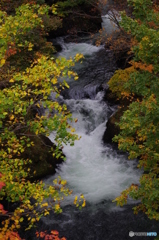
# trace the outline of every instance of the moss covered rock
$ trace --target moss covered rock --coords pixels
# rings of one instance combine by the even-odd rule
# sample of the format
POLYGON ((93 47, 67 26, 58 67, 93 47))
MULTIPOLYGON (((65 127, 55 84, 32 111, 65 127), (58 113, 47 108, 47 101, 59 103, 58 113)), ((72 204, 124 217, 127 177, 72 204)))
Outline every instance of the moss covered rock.
MULTIPOLYGON (((33 141, 35 145, 28 148, 26 148, 23 154, 23 156, 26 160, 27 158, 32 160, 32 163, 27 166, 27 168, 30 168, 30 172, 29 177, 30 180, 36 180, 51 174, 53 174, 57 171, 56 170, 57 165, 62 163, 63 161, 62 157, 58 159, 55 157, 53 157, 53 155, 51 151, 51 148, 55 149, 57 147, 51 141, 48 137, 42 135, 38 136, 30 137, 31 141, 33 141)), ((62 156, 64 157, 63 153, 62 156)))

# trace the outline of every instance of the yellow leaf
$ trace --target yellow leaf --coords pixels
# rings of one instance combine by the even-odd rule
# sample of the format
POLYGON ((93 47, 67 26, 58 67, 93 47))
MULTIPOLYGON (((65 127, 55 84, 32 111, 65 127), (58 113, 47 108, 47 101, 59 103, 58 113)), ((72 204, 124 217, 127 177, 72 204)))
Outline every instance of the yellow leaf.
POLYGON ((14 82, 14 80, 12 79, 8 82, 14 82))
POLYGON ((23 44, 19 43, 21 44, 18 44, 19 47, 23 47, 23 44))
POLYGON ((57 84, 57 80, 58 79, 54 78, 50 81, 54 84, 57 84))
POLYGON ((78 197, 76 196, 75 195, 74 204, 76 205, 78 197))
POLYGON ((82 194, 81 193, 80 198, 84 199, 84 195, 82 194))
POLYGON ((57 179, 56 179, 52 182, 55 184, 57 184, 57 179))
POLYGON ((71 132, 75 132, 75 129, 73 128, 71 128, 71 132))
POLYGON ((85 199, 82 205, 82 207, 85 207, 86 206, 86 202, 85 199))
POLYGON ((5 59, 1 59, 1 65, 2 67, 5 63, 5 59))
POLYGON ((24 212, 24 209, 20 209, 20 211, 19 209, 20 213, 24 212))
POLYGON ((33 217, 31 220, 32 223, 36 221, 35 217, 34 219, 33 217))
POLYGON ((28 51, 31 51, 34 45, 31 43, 29 43, 28 47, 28 51))
POLYGON ((14 115, 11 115, 10 118, 10 120, 13 120, 14 119, 14 115))
POLYGON ((69 84, 68 86, 67 82, 64 83, 67 88, 69 88, 69 84))
POLYGON ((67 181, 66 180, 62 180, 61 183, 61 185, 66 185, 67 183, 67 181))
POLYGON ((19 221, 22 222, 23 222, 24 218, 22 216, 19 221))
POLYGON ((56 211, 60 209, 60 205, 58 203, 57 205, 56 203, 55 208, 56 211))
POLYGON ((48 206, 48 202, 47 204, 46 202, 42 204, 41 207, 47 207, 48 206))

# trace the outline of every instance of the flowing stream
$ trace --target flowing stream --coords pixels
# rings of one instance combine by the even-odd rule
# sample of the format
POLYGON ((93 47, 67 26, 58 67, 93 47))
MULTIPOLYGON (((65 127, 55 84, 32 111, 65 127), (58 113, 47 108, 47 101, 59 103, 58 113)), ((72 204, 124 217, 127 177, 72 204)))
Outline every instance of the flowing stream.
MULTIPOLYGON (((121 208, 117 206, 111 201, 116 197, 127 187, 132 183, 138 184, 141 173, 137 168, 137 162, 128 160, 127 155, 115 150, 110 145, 104 145, 102 141, 102 137, 105 130, 107 120, 110 116, 117 108, 117 106, 112 106, 104 101, 105 92, 103 87, 113 74, 116 67, 111 53, 104 50, 103 46, 98 47, 94 46, 90 43, 64 43, 62 38, 58 40, 61 44, 63 49, 59 55, 68 58, 80 52, 85 55, 85 60, 81 66, 77 65, 75 68, 79 75, 79 81, 69 80, 70 89, 64 91, 58 100, 63 103, 67 104, 68 108, 72 113, 73 117, 78 119, 77 123, 72 124, 78 134, 82 138, 78 141, 76 141, 74 146, 65 145, 63 151, 67 158, 66 162, 58 167, 56 175, 48 177, 45 181, 48 184, 52 184, 53 179, 60 175, 62 179, 66 179, 68 184, 69 189, 73 189, 73 194, 65 199, 62 204, 63 208, 63 213, 57 216, 53 214, 42 219, 42 228, 47 229, 56 229, 60 232, 61 236, 65 236, 69 240, 73 240, 77 239, 82 240, 94 240, 101 239, 106 240, 129 239, 129 231, 149 231, 155 226, 143 215, 135 216, 131 209, 134 202, 129 198, 127 207, 121 208), (80 211, 73 206, 74 197, 83 193, 86 200, 86 207, 80 211)), ((49 138, 53 141, 55 135, 51 134, 49 138)))
MULTIPOLYGON (((128 155, 114 149, 109 145, 104 145, 102 139, 106 126, 106 122, 111 115, 117 108, 117 106, 113 106, 104 100, 105 94, 106 84, 117 68, 111 52, 105 51, 103 46, 97 47, 92 45, 90 41, 83 43, 65 43, 63 37, 57 40, 62 45, 62 50, 58 55, 68 58, 78 53, 84 54, 85 58, 82 65, 77 64, 74 69, 78 72, 79 78, 78 82, 68 78, 70 88, 63 91, 61 95, 57 100, 61 103, 65 103, 72 113, 73 117, 79 120, 73 126, 81 139, 75 142, 74 146, 65 145, 63 151, 67 159, 64 163, 58 166, 56 175, 48 177, 43 181, 51 185, 53 181, 58 175, 67 180, 68 187, 73 190, 72 195, 65 198, 62 203, 63 213, 58 215, 53 213, 41 219, 37 230, 41 231, 45 230, 49 232, 54 229, 60 231, 60 237, 64 236, 69 240, 125 240, 129 239, 129 231, 140 232, 154 231, 157 232, 157 225, 155 221, 149 221, 145 214, 134 215, 132 209, 135 203, 132 199, 128 199, 128 205, 122 208, 118 207, 112 201, 127 187, 132 183, 138 184, 141 172, 137 167, 137 162, 128 160, 128 155), (86 207, 80 210, 73 205, 74 197, 84 193, 86 201, 86 207)), ((32 230, 24 236, 26 240, 35 239, 35 232, 32 230)), ((52 133, 49 138, 54 141, 54 134, 52 133)), ((51 94, 52 100, 56 97, 51 94)), ((133 239, 138 239, 138 237, 133 237, 133 239)), ((140 239, 145 239, 145 237, 140 237, 140 239)))
MULTIPOLYGON (((69 82, 70 86, 71 86, 66 99, 61 96, 61 100, 67 105, 74 118, 78 119, 77 123, 73 123, 73 127, 76 129, 76 133, 82 138, 78 141, 76 141, 74 146, 65 145, 63 151, 67 158, 66 162, 60 166, 57 172, 57 176, 59 175, 68 182, 68 186, 73 190, 73 195, 79 195, 83 193, 87 202, 95 204, 105 200, 112 200, 119 195, 121 191, 127 187, 132 183, 138 183, 140 172, 136 167, 136 163, 128 160, 124 154, 120 155, 107 146, 104 146, 102 142, 102 138, 108 118, 115 109, 115 107, 110 107, 107 103, 103 101, 104 91, 96 89, 99 83, 97 78, 92 84, 91 79, 88 79, 83 76, 77 81, 73 80, 69 82), (78 88, 79 91, 74 100, 74 93, 78 88), (90 97, 86 98, 83 91, 90 97)), ((99 52, 103 47, 97 47, 90 44, 82 43, 77 44, 75 43, 69 43, 67 44, 63 45, 63 51, 59 54, 64 57, 73 56, 79 52, 84 54, 86 63, 88 57, 88 61, 87 71, 90 72, 89 67, 89 62, 93 62, 97 64, 95 59, 96 55, 95 53, 99 52)), ((49 178, 46 182, 50 184, 55 176, 49 178)), ((53 135, 49 137, 53 141, 53 135)), ((83 71, 81 67, 80 72, 83 71)), ((84 71, 85 72, 85 66, 84 71)))
MULTIPOLYGON (((38 231, 57 229, 60 233, 60 237, 64 236, 69 240, 125 240, 130 239, 128 231, 141 232, 153 231, 157 232, 157 225, 155 221, 149 221, 144 214, 134 215, 132 209, 135 203, 132 199, 128 199, 128 205, 121 208, 111 201, 121 194, 119 193, 133 183, 138 185, 141 172, 137 167, 137 161, 129 161, 127 154, 119 152, 109 145, 104 145, 102 139, 106 126, 106 122, 111 115, 117 108, 117 106, 113 106, 104 100, 108 80, 113 76, 114 72, 117 68, 116 64, 110 51, 105 51, 103 46, 95 47, 88 38, 87 41, 78 43, 65 43, 64 38, 60 38, 56 41, 61 45, 62 49, 58 56, 62 56, 67 58, 74 57, 76 53, 82 53, 85 58, 82 64, 77 64, 74 70, 78 72, 79 78, 78 82, 68 78, 69 89, 63 91, 61 96, 56 100, 61 103, 65 103, 75 119, 79 120, 73 126, 81 139, 75 142, 74 146, 65 145, 63 151, 67 159, 64 163, 58 166, 57 173, 53 176, 48 177, 43 181, 51 186, 53 181, 58 175, 67 180, 68 187, 73 190, 72 195, 64 199, 62 203, 63 213, 58 215, 52 213, 48 216, 42 218, 38 225, 38 231), (74 197, 84 193, 86 201, 86 207, 80 211, 73 205, 74 197)), ((112 25, 108 19, 108 15, 103 12, 103 27, 108 32, 112 32, 112 25)), ((35 239, 35 232, 30 231, 25 237, 26 240, 35 239)), ((49 138, 54 142, 54 134, 52 133, 49 138)), ((56 97, 51 94, 52 100, 56 97)), ((140 238, 133 237, 136 240, 140 238)), ((141 240, 146 237, 140 237, 141 240)))

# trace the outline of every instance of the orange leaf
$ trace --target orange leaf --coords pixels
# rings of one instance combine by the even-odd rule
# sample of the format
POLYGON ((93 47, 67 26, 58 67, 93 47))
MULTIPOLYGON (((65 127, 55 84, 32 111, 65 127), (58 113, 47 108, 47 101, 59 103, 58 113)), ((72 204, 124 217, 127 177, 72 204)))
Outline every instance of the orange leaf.
POLYGON ((44 232, 40 232, 40 236, 41 238, 45 237, 46 234, 44 232))
POLYGON ((59 232, 55 230, 53 230, 52 229, 51 234, 57 236, 59 235, 59 232))
POLYGON ((39 237, 39 233, 40 232, 36 231, 36 237, 39 237))

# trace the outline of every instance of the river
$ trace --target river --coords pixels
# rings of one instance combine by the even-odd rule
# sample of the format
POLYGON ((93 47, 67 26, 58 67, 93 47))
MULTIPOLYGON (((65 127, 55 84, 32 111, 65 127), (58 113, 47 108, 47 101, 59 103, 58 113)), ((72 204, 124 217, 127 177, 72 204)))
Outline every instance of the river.
MULTIPOLYGON (((109 145, 104 145, 102 141, 102 137, 106 127, 106 123, 111 114, 118 108, 104 101, 106 83, 114 73, 116 66, 111 52, 105 51, 103 46, 97 47, 92 45, 89 41, 82 43, 65 43, 63 38, 57 39, 62 47, 62 51, 57 55, 69 58, 79 52, 85 55, 85 59, 82 65, 77 64, 75 68, 79 75, 79 81, 67 79, 71 89, 65 90, 58 100, 67 105, 74 118, 79 119, 73 126, 81 139, 75 142, 74 146, 65 145, 63 151, 67 158, 66 162, 58 167, 57 172, 55 176, 51 176, 45 179, 45 183, 52 184, 53 179, 59 176, 67 180, 68 187, 73 190, 72 196, 65 199, 62 204, 63 209, 63 213, 59 215, 54 215, 53 213, 49 216, 42 218, 40 228, 45 230, 50 229, 57 229, 61 236, 65 236, 69 240, 96 240, 100 239, 107 240, 115 240, 119 239, 124 240, 129 239, 129 231, 142 232, 153 231, 157 231, 155 222, 148 220, 144 214, 134 215, 132 209, 135 202, 130 199, 128 201, 128 205, 122 208, 116 206, 112 201, 116 197, 127 187, 132 183, 138 184, 141 171, 137 167, 137 162, 128 160, 128 155, 115 150, 109 145), (83 193, 86 200, 86 207, 80 211, 73 204, 74 197, 83 193)), ((55 135, 51 134, 49 138, 53 141, 55 135)), ((140 239, 145 239, 145 237, 140 237, 140 239)))
MULTIPOLYGON (((111 52, 105 50, 103 46, 95 47, 89 39, 79 43, 66 43, 62 37, 55 40, 62 46, 62 51, 58 53, 58 57, 62 56, 67 58, 75 56, 76 53, 82 53, 85 58, 82 64, 78 64, 74 67, 79 76, 78 82, 68 78, 69 89, 65 90, 58 99, 59 102, 65 103, 75 119, 79 120, 73 126, 81 139, 75 142, 75 146, 64 145, 63 151, 67 159, 64 163, 58 166, 56 175, 45 178, 44 182, 51 185, 53 181, 58 175, 67 180, 68 187, 73 190, 72 196, 66 198, 62 203, 63 213, 58 215, 52 213, 48 216, 42 217, 36 230, 40 231, 56 229, 60 232, 60 237, 64 236, 69 240, 125 240, 130 239, 129 234, 130 231, 139 232, 157 232, 158 227, 156 221, 151 221, 142 213, 134 215, 132 209, 136 202, 131 199, 128 200, 128 205, 121 208, 111 201, 119 196, 120 192, 133 183, 138 184, 142 171, 137 168, 137 161, 130 161, 127 154, 116 150, 110 145, 104 145, 102 139, 108 119, 118 107, 104 101, 108 81, 114 73, 117 67, 111 52), (84 193, 86 201, 86 207, 81 210, 77 209, 73 204, 74 197, 84 193)), ((34 229, 24 235, 25 239, 36 239, 34 229)), ((150 237, 133 237, 133 239, 147 239, 150 237)), ((49 139, 54 140, 54 134, 51 134, 49 139)), ((50 96, 54 99, 54 93, 50 96)), ((106 16, 105 18, 105 24, 107 24, 106 16)))

